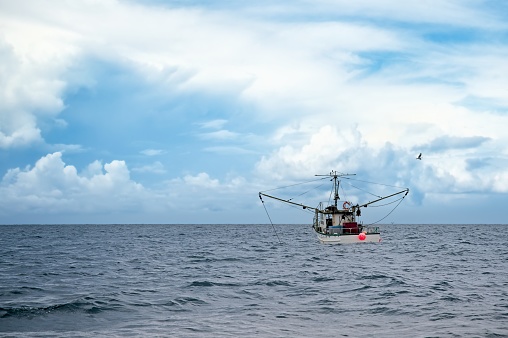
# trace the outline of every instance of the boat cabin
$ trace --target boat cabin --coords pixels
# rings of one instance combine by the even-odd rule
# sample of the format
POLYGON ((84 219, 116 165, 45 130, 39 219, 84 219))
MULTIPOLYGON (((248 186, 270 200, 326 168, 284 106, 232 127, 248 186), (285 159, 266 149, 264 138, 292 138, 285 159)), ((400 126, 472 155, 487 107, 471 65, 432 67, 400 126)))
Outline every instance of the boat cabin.
POLYGON ((326 234, 359 234, 361 230, 356 220, 356 212, 355 208, 339 209, 334 205, 327 206, 326 208, 322 209, 322 204, 316 209, 314 221, 314 228, 319 232, 326 234))

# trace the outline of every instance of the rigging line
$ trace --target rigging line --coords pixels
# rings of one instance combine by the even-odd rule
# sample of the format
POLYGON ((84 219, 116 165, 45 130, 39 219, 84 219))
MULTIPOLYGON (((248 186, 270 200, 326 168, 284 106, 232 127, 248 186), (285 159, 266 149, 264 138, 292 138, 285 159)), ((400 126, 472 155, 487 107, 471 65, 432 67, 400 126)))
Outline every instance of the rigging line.
POLYGON ((400 204, 405 197, 405 196, 400 199, 398 204, 384 217, 377 221, 369 224, 367 224, 367 226, 376 224, 388 217, 400 204))
POLYGON ((301 196, 315 189, 319 188, 324 185, 324 183, 320 185, 313 188, 298 195, 292 198, 288 199, 288 201, 290 201, 297 197, 301 196))
POLYGON ((322 180, 327 178, 328 177, 323 177, 321 178, 312 180, 298 183, 290 185, 284 186, 279 187, 263 191, 260 192, 264 192, 263 193, 275 190, 286 188, 294 186, 300 185, 317 181, 322 180))
POLYGON ((329 206, 331 203, 332 198, 332 194, 334 194, 334 187, 332 187, 332 190, 331 188, 329 197, 328 201, 329 206))
POLYGON ((352 183, 347 182, 345 182, 349 185, 354 188, 359 190, 376 197, 380 198, 383 196, 379 196, 368 191, 364 189, 363 189, 351 184, 352 183))
POLYGON ((340 188, 344 197, 344 200, 346 201, 350 200, 349 199, 346 192, 341 184, 340 188))
POLYGON ((266 213, 269 219, 273 229, 275 233, 277 238, 278 238, 279 244, 283 244, 282 243, 278 235, 274 225, 271 219, 266 207, 262 198, 260 194, 259 197, 262 203, 266 213))
POLYGON ((348 177, 343 177, 343 179, 355 180, 356 181, 367 183, 378 185, 386 186, 388 187, 392 187, 396 188, 405 189, 405 187, 391 185, 380 183, 373 182, 362 180, 352 178, 348 177))
POLYGON ((373 208, 376 207, 381 207, 389 205, 395 203, 401 199, 405 198, 403 197, 400 198, 388 203, 380 205, 370 205, 369 207, 373 208))

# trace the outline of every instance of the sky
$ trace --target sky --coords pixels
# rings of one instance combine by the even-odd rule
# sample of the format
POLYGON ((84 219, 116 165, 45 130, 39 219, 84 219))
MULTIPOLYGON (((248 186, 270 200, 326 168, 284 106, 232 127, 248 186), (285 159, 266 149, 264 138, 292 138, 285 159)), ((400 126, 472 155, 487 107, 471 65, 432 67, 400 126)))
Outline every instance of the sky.
MULTIPOLYGON (((508 131, 508 3, 501 0, 433 0, 412 2, 397 0, 196 1, 174 0, 82 0, 20 1, 0 0, 0 224, 44 223, 210 223, 239 224, 270 223, 257 192, 308 180, 332 170, 355 174, 363 179, 411 189, 409 195, 385 221, 405 224, 448 223, 508 223, 508 131)), ((310 223, 313 218, 268 201, 265 205, 273 223, 310 223)), ((364 212, 364 220, 370 223, 373 219, 364 212)))

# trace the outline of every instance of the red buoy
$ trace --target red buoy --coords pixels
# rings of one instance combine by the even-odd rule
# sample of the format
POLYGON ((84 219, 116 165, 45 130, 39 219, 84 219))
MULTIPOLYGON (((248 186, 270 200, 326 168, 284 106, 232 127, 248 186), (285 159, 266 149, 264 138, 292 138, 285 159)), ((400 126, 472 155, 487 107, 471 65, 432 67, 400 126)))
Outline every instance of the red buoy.
POLYGON ((363 241, 364 240, 366 239, 366 234, 362 232, 362 234, 361 232, 358 236, 359 240, 363 241))

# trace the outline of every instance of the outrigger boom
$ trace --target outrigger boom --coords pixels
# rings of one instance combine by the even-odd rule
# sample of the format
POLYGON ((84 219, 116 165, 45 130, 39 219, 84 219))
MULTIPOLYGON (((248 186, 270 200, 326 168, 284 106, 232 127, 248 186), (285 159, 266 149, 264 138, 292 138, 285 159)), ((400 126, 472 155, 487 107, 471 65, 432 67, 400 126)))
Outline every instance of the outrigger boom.
POLYGON ((273 196, 260 192, 259 193, 259 197, 261 200, 262 202, 262 197, 260 196, 263 196, 280 201, 286 203, 298 206, 300 206, 304 209, 317 210, 317 208, 311 207, 303 204, 292 202, 288 200, 286 200, 273 196))

